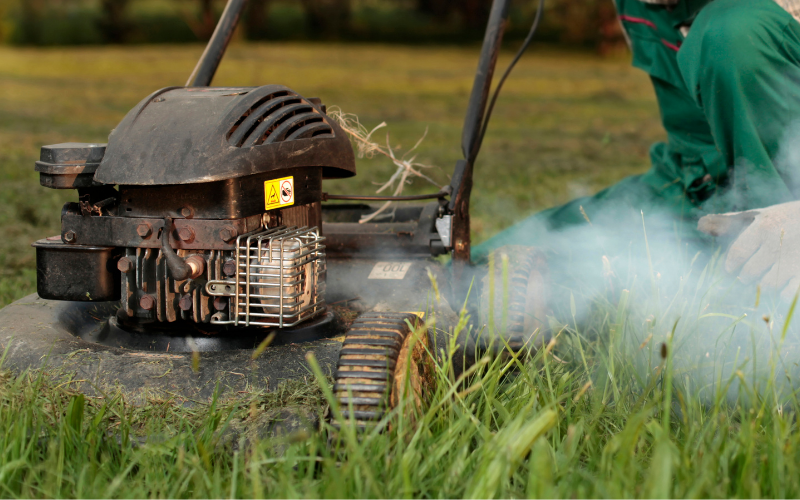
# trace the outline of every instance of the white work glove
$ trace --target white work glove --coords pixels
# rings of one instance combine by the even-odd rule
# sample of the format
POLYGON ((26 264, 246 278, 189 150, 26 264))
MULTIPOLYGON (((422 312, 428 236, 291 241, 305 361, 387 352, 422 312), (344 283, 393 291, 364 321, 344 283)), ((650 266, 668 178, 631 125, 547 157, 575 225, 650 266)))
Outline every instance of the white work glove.
POLYGON ((758 281, 763 289, 774 289, 781 290, 781 297, 792 299, 800 286, 800 200, 751 211, 703 216, 697 225, 699 230, 710 235, 735 238, 727 252, 724 269, 731 274, 738 270, 740 280, 748 284, 758 281))

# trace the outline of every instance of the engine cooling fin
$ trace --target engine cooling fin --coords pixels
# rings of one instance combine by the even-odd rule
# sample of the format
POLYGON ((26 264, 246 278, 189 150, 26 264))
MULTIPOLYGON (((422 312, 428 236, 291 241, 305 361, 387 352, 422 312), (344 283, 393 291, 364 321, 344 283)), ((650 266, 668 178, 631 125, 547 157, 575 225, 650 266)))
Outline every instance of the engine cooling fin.
POLYGON ((242 115, 228 133, 227 137, 230 144, 236 147, 249 147, 317 137, 324 138, 330 138, 334 137, 333 129, 319 110, 307 100, 292 92, 286 91, 280 91, 265 97, 256 102, 247 112, 242 115))

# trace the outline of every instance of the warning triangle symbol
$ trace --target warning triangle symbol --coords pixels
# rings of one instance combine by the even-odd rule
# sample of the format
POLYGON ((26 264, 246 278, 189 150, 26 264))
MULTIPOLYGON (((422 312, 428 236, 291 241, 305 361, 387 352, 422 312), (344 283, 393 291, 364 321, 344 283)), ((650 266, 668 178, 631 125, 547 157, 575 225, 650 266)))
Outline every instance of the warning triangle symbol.
POLYGON ((276 191, 275 185, 271 185, 270 193, 268 199, 268 204, 272 205, 273 204, 278 204, 280 203, 277 190, 276 191))

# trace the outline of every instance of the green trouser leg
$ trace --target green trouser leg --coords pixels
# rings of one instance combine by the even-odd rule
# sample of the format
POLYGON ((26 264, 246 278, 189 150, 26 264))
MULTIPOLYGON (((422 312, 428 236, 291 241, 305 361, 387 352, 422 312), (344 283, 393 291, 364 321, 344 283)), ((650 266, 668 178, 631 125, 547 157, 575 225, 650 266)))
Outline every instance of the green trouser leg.
POLYGON ((798 194, 800 165, 785 160, 787 151, 781 152, 782 145, 791 146, 791 137, 786 136, 800 124, 800 24, 773 0, 715 0, 700 12, 678 54, 678 63, 686 85, 706 116, 715 142, 727 165, 734 168, 728 195, 712 201, 719 211, 740 210, 758 208, 796 199, 798 194))
MULTIPOLYGON (((677 55, 677 62, 684 85, 654 81, 666 127, 670 135, 670 145, 655 145, 652 152, 653 167, 647 174, 627 179, 593 197, 573 201, 563 206, 541 212, 474 248, 474 256, 479 262, 491 249, 508 244, 530 244, 556 248, 593 241, 589 234, 605 233, 612 239, 606 242, 609 254, 624 249, 634 228, 632 219, 640 210, 656 216, 655 232, 648 230, 648 237, 658 233, 660 227, 677 227, 677 237, 699 238, 692 227, 696 218, 703 214, 757 208, 796 199, 800 191, 800 24, 772 0, 715 0, 700 12, 677 55), (693 134, 679 128, 680 118, 669 114, 680 104, 689 121, 697 116, 684 106, 682 94, 696 102, 707 122, 717 151, 692 144, 693 134), (692 198, 691 187, 697 184, 696 161, 690 159, 692 150, 702 157, 709 174, 720 185, 709 198, 692 198), (585 238, 579 229, 583 223, 579 206, 583 206, 595 228, 585 228, 585 238), (710 158, 715 154, 720 157, 719 163, 710 158)), ((634 54, 646 54, 655 48, 643 41, 634 40, 634 54)))

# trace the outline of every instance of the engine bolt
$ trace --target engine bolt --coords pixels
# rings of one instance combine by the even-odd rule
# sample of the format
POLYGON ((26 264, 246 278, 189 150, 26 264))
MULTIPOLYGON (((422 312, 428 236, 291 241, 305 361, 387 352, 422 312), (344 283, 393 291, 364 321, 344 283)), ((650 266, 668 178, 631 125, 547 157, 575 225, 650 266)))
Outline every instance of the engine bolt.
POLYGON ((64 234, 64 241, 68 243, 71 243, 77 240, 77 235, 74 231, 70 230, 64 234))
POLYGON ((215 297, 213 303, 214 306, 216 310, 221 311, 227 309, 228 305, 228 300, 224 298, 220 297, 215 297))
POLYGON ((137 225, 137 233, 140 237, 144 239, 149 238, 152 233, 152 229, 150 225, 145 223, 137 225))
POLYGON ((180 210, 180 213, 183 217, 188 218, 192 217, 193 213, 192 209, 187 207, 185 207, 180 210))
POLYGON ((188 311, 192 309, 192 295, 190 294, 186 294, 182 296, 181 297, 179 301, 179 306, 182 311, 188 311))
POLYGON ((219 235, 222 240, 226 242, 229 242, 238 236, 238 232, 236 228, 230 227, 226 227, 219 230, 219 235))
POLYGON ((183 227, 178 230, 178 235, 181 241, 188 243, 193 242, 195 238, 195 234, 192 228, 188 227, 183 227))
POLYGON ((155 300, 152 295, 143 295, 140 299, 139 304, 141 308, 148 311, 152 310, 155 306, 155 300))
POLYGON ((133 262, 127 257, 122 257, 118 262, 117 267, 119 271, 123 273, 127 273, 133 270, 133 262))
POLYGON ((199 278, 205 271, 205 265, 206 263, 203 257, 199 255, 193 255, 185 259, 185 263, 190 267, 191 271, 189 277, 189 279, 193 280, 199 278))
POLYGON ((227 276, 231 276, 235 275, 237 267, 235 260, 231 259, 225 261, 222 267, 222 272, 227 276))

